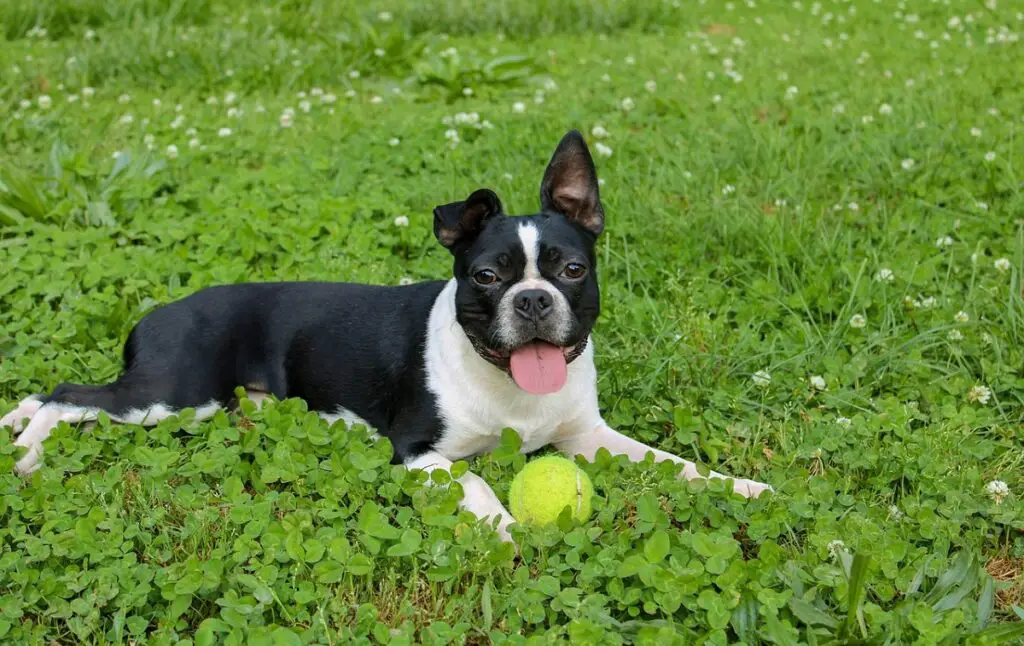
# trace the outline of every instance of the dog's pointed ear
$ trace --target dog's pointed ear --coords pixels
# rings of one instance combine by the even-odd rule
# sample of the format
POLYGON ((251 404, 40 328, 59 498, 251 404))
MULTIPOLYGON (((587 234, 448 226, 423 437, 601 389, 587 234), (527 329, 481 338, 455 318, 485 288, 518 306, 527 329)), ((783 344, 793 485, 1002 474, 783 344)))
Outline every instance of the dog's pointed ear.
POLYGON ((502 212, 502 205, 496 194, 488 189, 479 189, 471 194, 465 201, 451 203, 439 206, 434 209, 434 232, 440 244, 452 251, 459 243, 470 241, 475 238, 486 219, 502 212))
POLYGON ((602 232, 604 227, 604 211, 600 200, 597 176, 593 160, 584 138, 578 130, 572 130, 562 138, 546 170, 541 186, 540 196, 542 210, 559 213, 596 236, 602 232))

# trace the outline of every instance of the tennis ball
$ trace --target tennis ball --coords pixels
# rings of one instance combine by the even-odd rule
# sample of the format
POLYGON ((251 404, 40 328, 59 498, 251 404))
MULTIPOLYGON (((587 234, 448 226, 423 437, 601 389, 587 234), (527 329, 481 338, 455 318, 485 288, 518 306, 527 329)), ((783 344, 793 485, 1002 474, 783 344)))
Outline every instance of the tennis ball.
POLYGON ((514 478, 510 489, 509 498, 510 512, 519 523, 539 526, 554 523, 564 508, 570 507, 572 516, 584 521, 591 515, 591 498, 593 494, 593 486, 588 476, 573 461, 557 456, 547 456, 529 462, 514 478))

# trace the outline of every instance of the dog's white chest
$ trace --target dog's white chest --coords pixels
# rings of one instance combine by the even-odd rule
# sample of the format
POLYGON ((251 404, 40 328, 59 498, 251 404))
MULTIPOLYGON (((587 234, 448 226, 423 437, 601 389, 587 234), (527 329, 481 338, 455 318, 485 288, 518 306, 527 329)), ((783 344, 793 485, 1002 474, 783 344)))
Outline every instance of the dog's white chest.
POLYGON ((518 388, 510 378, 480 358, 454 319, 454 280, 442 291, 431 313, 426 346, 427 385, 437 398, 439 415, 443 424, 443 435, 435 446, 436 450, 448 459, 456 460, 492 450, 498 446, 503 429, 512 428, 520 434, 523 451, 532 452, 558 439, 560 435, 577 428, 582 420, 593 418, 595 425, 599 420, 596 397, 596 373, 593 362, 593 352, 590 346, 569 366, 568 382, 559 393, 541 396, 529 394, 518 388))

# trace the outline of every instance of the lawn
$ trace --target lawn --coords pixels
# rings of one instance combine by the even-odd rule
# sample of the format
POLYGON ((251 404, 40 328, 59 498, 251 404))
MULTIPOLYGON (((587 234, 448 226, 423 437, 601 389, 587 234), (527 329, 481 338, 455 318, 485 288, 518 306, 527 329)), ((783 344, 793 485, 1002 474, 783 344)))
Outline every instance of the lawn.
MULTIPOLYGON (((348 280, 390 284, 446 276, 451 258, 432 236, 432 208, 490 186, 513 214, 535 212, 543 167, 563 132, 579 127, 595 153, 608 222, 599 246, 604 309, 594 339, 603 412, 613 428, 718 470, 771 483, 777 494, 748 502, 713 484, 678 482, 669 465, 631 464, 603 455, 584 467, 595 483, 595 512, 587 522, 518 531, 519 553, 456 506, 460 489, 427 486, 425 477, 388 464, 391 448, 361 428, 330 427, 294 399, 196 421, 188 410, 150 430, 101 422, 89 432, 62 424, 46 445, 45 466, 26 480, 15 475, 12 430, 0 428, 0 642, 13 644, 544 643, 1016 643, 1024 634, 1024 188, 1023 6, 1008 1, 824 2, 388 0, 361 7, 318 0, 245 3, 190 0, 7 0, 0 10, 0 412, 63 381, 101 383, 117 376, 124 337, 146 311, 208 285, 255 280, 348 280)), ((526 459, 507 430, 500 449, 469 463, 502 497, 526 459)))

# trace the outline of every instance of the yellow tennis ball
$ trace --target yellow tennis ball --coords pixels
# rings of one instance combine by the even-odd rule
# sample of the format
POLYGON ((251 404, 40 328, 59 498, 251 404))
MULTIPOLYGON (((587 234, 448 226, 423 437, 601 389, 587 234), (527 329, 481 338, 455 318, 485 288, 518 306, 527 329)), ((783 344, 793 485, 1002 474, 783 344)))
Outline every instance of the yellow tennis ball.
POLYGON ((589 477, 573 461, 557 456, 547 456, 529 462, 514 478, 510 489, 509 498, 510 512, 519 523, 540 526, 554 523, 562 511, 568 506, 574 518, 585 520, 590 516, 593 487, 589 477))

